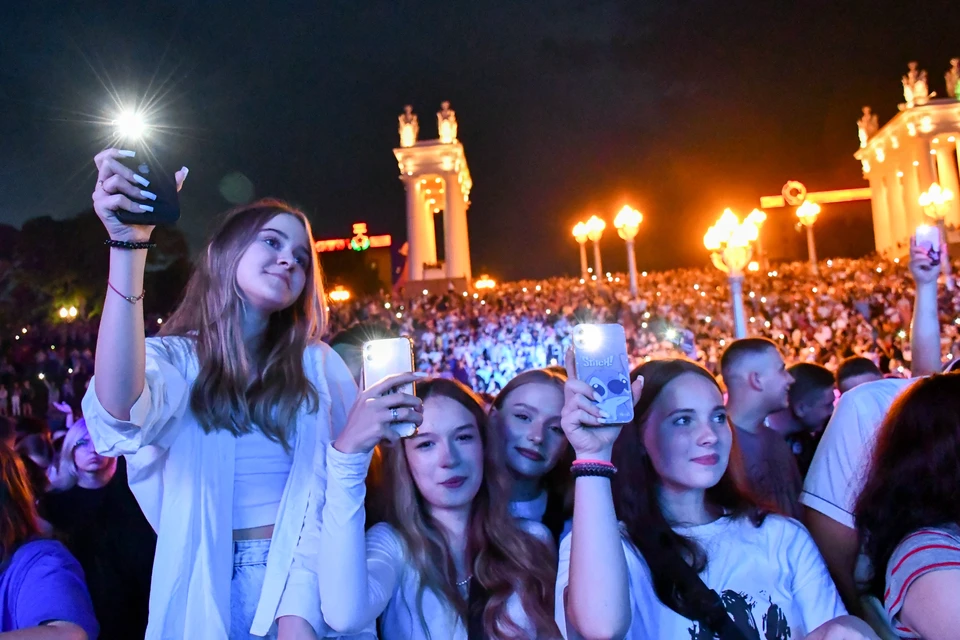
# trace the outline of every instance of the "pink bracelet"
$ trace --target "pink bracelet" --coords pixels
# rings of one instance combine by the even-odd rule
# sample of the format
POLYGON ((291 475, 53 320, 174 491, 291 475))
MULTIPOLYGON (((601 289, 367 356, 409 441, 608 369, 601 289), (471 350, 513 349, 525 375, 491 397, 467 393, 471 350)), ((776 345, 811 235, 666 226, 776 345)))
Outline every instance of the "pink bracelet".
POLYGON ((583 465, 588 465, 588 464, 605 466, 606 467, 615 468, 615 465, 611 462, 599 460, 585 459, 577 459, 571 464, 574 466, 582 464, 583 465))

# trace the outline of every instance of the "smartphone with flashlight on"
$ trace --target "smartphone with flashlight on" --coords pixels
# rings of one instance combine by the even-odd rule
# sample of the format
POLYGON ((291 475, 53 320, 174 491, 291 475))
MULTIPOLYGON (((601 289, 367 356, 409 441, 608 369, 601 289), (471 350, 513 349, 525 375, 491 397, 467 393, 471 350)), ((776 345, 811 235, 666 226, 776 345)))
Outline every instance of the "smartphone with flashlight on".
MULTIPOLYGON (((414 361, 413 346, 411 340, 405 337, 374 340, 363 343, 362 350, 362 380, 364 391, 388 376, 403 373, 410 373, 414 371, 414 361)), ((402 437, 410 437, 416 433, 416 425, 412 423, 393 423, 393 429, 402 437)), ((415 383, 409 383, 396 388, 391 391, 415 395, 415 383)))
POLYGON ((132 225, 172 225, 180 219, 180 207, 175 174, 178 168, 174 168, 171 163, 163 161, 150 152, 141 148, 133 158, 121 158, 121 162, 143 179, 138 181, 138 186, 142 191, 155 195, 155 199, 146 196, 130 199, 135 203, 152 208, 138 213, 121 210, 117 211, 116 216, 122 223, 132 225))
POLYGON ((599 419, 602 424, 624 424, 633 420, 634 410, 630 379, 629 363, 624 328, 618 324, 578 324, 573 331, 573 342, 576 373, 576 378, 588 383, 594 391, 597 406, 610 417, 599 419))
POLYGON ((939 265, 941 260, 941 250, 942 240, 940 230, 937 226, 921 225, 915 229, 915 243, 917 247, 926 249, 932 265, 939 265))

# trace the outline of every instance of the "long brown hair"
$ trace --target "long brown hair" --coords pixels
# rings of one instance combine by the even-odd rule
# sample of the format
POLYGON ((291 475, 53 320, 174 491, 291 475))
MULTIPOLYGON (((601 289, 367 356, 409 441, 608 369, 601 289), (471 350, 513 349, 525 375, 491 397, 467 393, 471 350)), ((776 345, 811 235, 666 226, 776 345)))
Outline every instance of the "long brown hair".
MULTIPOLYGON (((572 446, 567 442, 563 453, 556 465, 541 478, 541 486, 547 493, 547 504, 542 523, 551 531, 558 544, 566 520, 572 516, 573 506, 573 481, 569 470, 576 456, 572 446)), ((554 386, 562 395, 567 377, 565 368, 552 366, 545 368, 528 370, 520 373, 510 380, 497 395, 492 404, 497 413, 491 412, 491 426, 496 428, 502 438, 502 420, 500 414, 508 396, 516 389, 527 384, 536 383, 554 386)))
POLYGON ((27 472, 19 456, 11 449, 5 445, 0 445, 0 563, 6 562, 21 545, 40 534, 37 512, 33 492, 27 479, 27 472))
POLYGON ((161 335, 185 337, 194 340, 200 371, 191 391, 190 406, 205 431, 225 430, 237 435, 249 433, 258 428, 270 439, 289 447, 290 428, 294 425, 299 408, 306 402, 309 411, 316 410, 319 395, 303 369, 303 354, 308 345, 318 342, 325 329, 327 320, 320 267, 313 245, 313 237, 309 221, 302 212, 279 200, 266 199, 228 211, 198 261, 186 287, 182 302, 162 328, 161 335), (289 307, 271 314, 259 353, 248 353, 242 337, 243 298, 236 280, 237 266, 244 252, 267 222, 282 212, 294 216, 303 224, 310 244, 310 263, 306 268, 306 282, 300 297, 289 307))
MULTIPOLYGON (((668 384, 684 374, 694 374, 708 380, 720 390, 716 380, 706 369, 690 361, 679 359, 652 360, 639 366, 631 374, 632 381, 642 374, 645 385, 640 399, 636 405, 634 421, 623 428, 614 446, 613 459, 619 471, 613 482, 614 501, 618 517, 624 524, 631 540, 646 560, 650 568, 654 590, 662 603, 687 618, 696 619, 695 609, 684 596, 681 583, 656 560, 666 554, 679 554, 699 573, 705 569, 708 561, 707 555, 697 542, 675 532, 661 510, 657 495, 660 478, 643 443, 644 424, 654 402, 668 384)), ((705 498, 708 505, 722 509, 728 518, 748 516, 755 526, 760 526, 766 514, 749 494, 743 464, 735 438, 735 430, 731 429, 734 439, 727 468, 717 484, 707 489, 705 498)))
MULTIPOLYGON (((482 403, 474 393, 457 381, 436 379, 417 384, 417 396, 424 400, 433 397, 445 397, 454 400, 469 410, 477 422, 483 447, 483 480, 472 504, 468 529, 467 553, 474 579, 490 595, 481 616, 485 635, 490 638, 524 638, 524 632, 508 614, 507 601, 516 592, 529 619, 536 628, 538 638, 559 636, 553 615, 557 559, 548 546, 520 528, 508 512, 510 479, 503 460, 502 448, 492 443, 482 403)), ((465 624, 469 613, 469 604, 457 588, 457 575, 453 557, 440 526, 431 517, 411 475, 404 448, 401 443, 392 447, 380 447, 373 463, 382 465, 382 473, 373 472, 384 482, 377 490, 390 493, 391 497, 385 516, 403 540, 420 579, 417 600, 421 626, 429 638, 428 622, 423 618, 423 595, 428 589, 449 602, 465 624)))
POLYGON ((930 376, 915 383, 895 401, 883 422, 877 437, 868 477, 855 506, 855 520, 863 549, 874 570, 869 586, 871 592, 882 599, 887 565, 895 549, 906 536, 919 529, 960 523, 960 502, 956 499, 960 489, 960 372, 930 376))

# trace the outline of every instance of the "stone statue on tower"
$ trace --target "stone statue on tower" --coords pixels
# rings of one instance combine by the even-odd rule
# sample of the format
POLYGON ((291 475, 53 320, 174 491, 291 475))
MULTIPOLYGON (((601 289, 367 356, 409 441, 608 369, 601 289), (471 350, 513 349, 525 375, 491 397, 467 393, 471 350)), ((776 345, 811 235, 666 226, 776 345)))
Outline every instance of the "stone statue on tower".
POLYGON ((862 109, 862 117, 857 121, 859 138, 861 148, 865 148, 869 139, 879 130, 877 115, 873 113, 870 106, 864 106, 862 109))
POLYGON ((457 129, 458 127, 454 110, 451 109, 449 101, 443 101, 441 104, 441 110, 437 113, 439 138, 442 143, 452 143, 457 142, 457 129))
POLYGON ((399 116, 399 125, 400 147, 412 147, 416 143, 419 131, 418 117, 413 112, 413 107, 410 105, 405 105, 404 109, 404 113, 399 116))
POLYGON ((904 92, 905 104, 905 108, 911 108, 915 106, 926 104, 930 97, 934 97, 929 92, 926 70, 918 70, 918 64, 915 60, 908 63, 908 73, 902 77, 902 81, 904 92))
POLYGON ((945 73, 946 91, 948 96, 955 99, 960 99, 960 92, 957 91, 960 89, 960 58, 955 57, 950 60, 951 68, 945 73))

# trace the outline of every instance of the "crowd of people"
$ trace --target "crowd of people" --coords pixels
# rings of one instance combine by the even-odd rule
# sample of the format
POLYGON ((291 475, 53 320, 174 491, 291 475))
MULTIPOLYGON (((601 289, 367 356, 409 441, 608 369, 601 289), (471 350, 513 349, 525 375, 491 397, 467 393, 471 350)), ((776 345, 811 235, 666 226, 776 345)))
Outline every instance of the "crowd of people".
POLYGON ((180 305, 163 323, 145 322, 141 301, 151 227, 120 223, 117 210, 138 214, 145 181, 120 161, 131 153, 110 148, 98 155, 94 206, 109 235, 108 289, 93 344, 92 325, 29 326, 4 344, 3 385, 20 390, 20 412, 0 417, 0 638, 301 639, 659 638, 792 639, 956 638, 960 593, 960 373, 954 373, 960 297, 945 287, 927 248, 912 246, 908 260, 828 260, 816 277, 801 263, 751 275, 744 287, 751 338, 734 339, 726 286, 719 275, 694 269, 642 275, 639 296, 629 296, 621 276, 506 284, 482 293, 395 296, 340 304, 326 301, 309 223, 302 213, 280 201, 261 200, 226 213, 194 270, 180 305), (610 424, 591 385, 578 378, 569 334, 583 322, 620 324, 626 332, 634 417, 628 424, 610 424), (361 380, 361 346, 367 340, 402 335, 414 340, 416 370, 375 381, 361 380), (23 412, 26 382, 32 411, 23 412), (31 394, 41 381, 48 397, 31 394))

